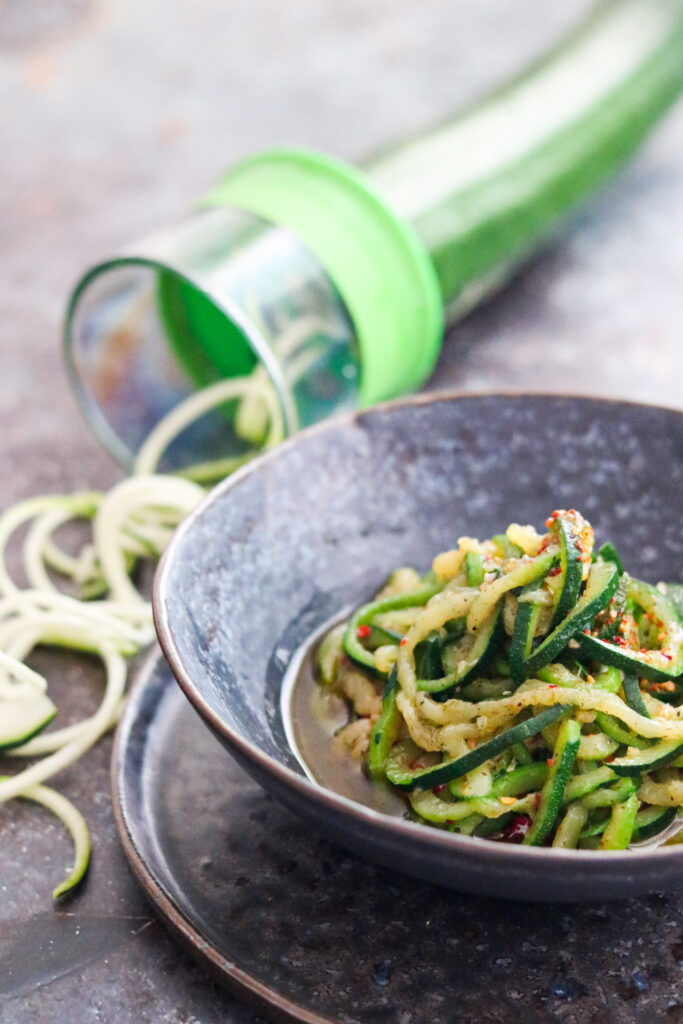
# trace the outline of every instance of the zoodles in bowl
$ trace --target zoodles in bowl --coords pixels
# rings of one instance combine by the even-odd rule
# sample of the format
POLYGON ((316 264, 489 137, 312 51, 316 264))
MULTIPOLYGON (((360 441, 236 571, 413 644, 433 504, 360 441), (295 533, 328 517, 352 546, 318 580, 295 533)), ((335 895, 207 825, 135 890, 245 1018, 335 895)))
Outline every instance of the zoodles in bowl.
POLYGON ((461 536, 455 549, 438 553, 426 575, 409 568, 397 569, 380 592, 324 637, 315 656, 319 684, 345 698, 351 716, 333 741, 351 758, 362 759, 370 779, 405 795, 409 817, 430 826, 493 840, 576 849, 620 850, 637 843, 675 841, 683 805, 683 628, 681 617, 683 586, 671 584, 650 585, 627 574, 611 542, 594 551, 594 530, 577 510, 554 510, 541 535, 533 527, 514 524, 486 541, 461 536))

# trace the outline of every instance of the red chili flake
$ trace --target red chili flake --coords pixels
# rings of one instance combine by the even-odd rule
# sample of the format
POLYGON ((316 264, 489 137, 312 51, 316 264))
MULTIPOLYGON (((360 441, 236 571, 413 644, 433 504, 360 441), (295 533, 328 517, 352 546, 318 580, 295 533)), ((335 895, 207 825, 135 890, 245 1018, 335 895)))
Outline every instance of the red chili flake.
POLYGON ((557 688, 557 684, 548 684, 549 688, 557 688))
POLYGON ((402 638, 400 642, 400 646, 405 646, 407 643, 407 638, 405 637, 403 638, 402 638))
POLYGON ((362 639, 366 638, 370 635, 372 631, 370 625, 362 625, 357 628, 357 636, 362 639))
POLYGON ((661 651, 662 655, 669 661, 673 661, 673 655, 665 651, 661 651))
POLYGON ((446 789, 446 783, 438 785, 433 790, 435 794, 438 794, 442 792, 446 789))
POLYGON ((528 831, 531 824, 531 819, 529 815, 522 814, 515 816, 512 820, 501 832, 502 841, 510 843, 514 843, 521 844, 528 831))
POLYGON ((549 576, 553 577, 558 575, 562 572, 561 566, 558 565, 550 570, 548 574, 548 576, 549 576))
POLYGON ((580 562, 582 561, 582 557, 579 553, 576 558, 577 561, 580 562))
MULTIPOLYGON (((538 552, 539 554, 546 550, 550 543, 550 539, 547 535, 543 540, 539 548, 538 552)), ((546 525, 548 526, 551 524, 552 520, 546 520, 546 525)))
POLYGON ((583 634, 588 635, 590 634, 590 630, 587 628, 586 628, 582 630, 583 634))
POLYGON ((424 766, 422 762, 418 759, 414 759, 416 760, 411 761, 409 765, 410 770, 421 770, 424 766))
POLYGON ((553 758, 551 757, 552 758, 548 758, 546 763, 550 769, 553 765, 553 758))
POLYGON ((535 795, 534 804, 536 810, 540 806, 541 798, 541 794, 542 793, 538 792, 535 795))
POLYGON ((616 754, 612 753, 604 758, 604 761, 608 763, 612 762, 615 758, 616 754))

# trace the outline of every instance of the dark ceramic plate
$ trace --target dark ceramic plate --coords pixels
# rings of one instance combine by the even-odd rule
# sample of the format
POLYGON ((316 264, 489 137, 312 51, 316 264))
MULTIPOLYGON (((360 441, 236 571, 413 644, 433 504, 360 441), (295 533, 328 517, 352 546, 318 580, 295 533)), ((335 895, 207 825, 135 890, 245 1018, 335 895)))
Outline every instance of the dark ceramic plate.
MULTIPOLYGON (((606 905, 563 907, 485 899, 444 890, 386 870, 323 839, 253 782, 208 732, 175 683, 165 660, 156 653, 143 669, 117 732, 113 777, 116 822, 130 863, 157 911, 200 961, 238 994, 267 1008, 277 1019, 314 1024, 449 1024, 456 1022, 544 1024, 564 1020, 619 1022, 678 1020, 680 947, 676 902, 657 896, 606 905)), ((212 1019, 251 1022, 248 1011, 233 1010, 219 1003, 212 1019)))
POLYGON ((182 688, 208 725, 259 783, 325 834, 370 858, 420 878, 472 892, 526 900, 615 899, 683 884, 683 847, 608 854, 519 847, 445 833, 378 812, 308 781, 287 743, 279 707, 279 693, 288 658, 319 626, 346 606, 364 600, 397 563, 428 567, 434 554, 463 533, 489 537, 512 520, 540 524, 555 507, 577 507, 592 521, 599 539, 614 539, 633 574, 651 580, 680 578, 683 567, 683 535, 680 498, 683 469, 683 415, 672 410, 609 401, 555 396, 456 396, 447 394, 414 398, 332 421, 303 433, 219 486, 180 528, 166 554, 156 582, 155 619, 162 647, 182 688))

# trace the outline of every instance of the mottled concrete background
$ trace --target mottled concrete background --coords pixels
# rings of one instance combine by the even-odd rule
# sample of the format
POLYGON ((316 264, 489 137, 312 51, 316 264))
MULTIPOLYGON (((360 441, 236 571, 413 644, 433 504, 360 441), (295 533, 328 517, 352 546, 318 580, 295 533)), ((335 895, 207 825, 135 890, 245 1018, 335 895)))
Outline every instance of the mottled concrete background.
MULTIPOLYGON (((433 0, 421 4, 406 0, 136 0, 0 0, 0 458, 3 505, 36 492, 108 485, 119 472, 86 432, 71 398, 61 363, 59 333, 67 290, 84 266, 152 228, 174 222, 235 157, 280 142, 312 145, 355 160, 445 114, 532 56, 589 4, 552 5, 540 0, 433 0)), ((464 388, 530 388, 607 394, 681 406, 683 246, 683 111, 682 106, 653 135, 638 160, 507 291, 452 332, 433 383, 464 388)), ((71 853, 61 830, 39 812, 15 804, 0 816, 0 1019, 3 1023, 85 1021, 245 1022, 253 1017, 215 989, 160 930, 127 872, 113 829, 107 789, 109 740, 64 777, 64 786, 94 825, 95 856, 90 886, 66 914, 53 915, 47 892, 71 853)), ((682 1020, 664 983, 636 994, 623 1020, 682 1020)), ((74 696, 94 701, 97 678, 52 660, 74 696)), ((560 998, 538 1020, 586 1020, 579 1002, 560 998)), ((667 907, 668 927, 681 928, 679 903, 667 907)), ((656 918, 648 911, 648 927, 655 940, 656 918)))

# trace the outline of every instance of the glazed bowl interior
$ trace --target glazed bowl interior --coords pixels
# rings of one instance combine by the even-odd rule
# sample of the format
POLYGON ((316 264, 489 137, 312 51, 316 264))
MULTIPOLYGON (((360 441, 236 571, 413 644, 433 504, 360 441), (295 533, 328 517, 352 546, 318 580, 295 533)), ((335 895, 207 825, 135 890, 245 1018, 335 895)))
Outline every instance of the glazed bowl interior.
MULTIPOLYGON (((381 860, 389 860, 402 842, 415 845, 415 855, 401 853, 399 867, 424 875, 438 866, 444 882, 479 891, 503 891, 463 877, 453 850, 480 848, 497 872, 534 854, 546 859, 559 852, 510 847, 445 833, 373 812, 309 783, 287 743, 280 710, 279 690, 292 653, 325 622, 346 607, 367 599, 398 564, 427 569, 436 552, 452 546, 461 534, 487 537, 514 521, 540 526, 553 509, 576 507, 592 522, 599 542, 610 537, 618 546, 631 573, 651 581, 679 579, 683 568, 680 498, 683 443, 683 416, 675 411, 612 401, 554 396, 461 396, 442 394, 405 400, 329 422, 301 434, 219 486, 178 531, 165 557, 156 582, 155 617, 161 644, 183 689, 209 726, 262 784, 331 834, 381 860)), ((621 862, 642 873, 640 892, 666 881, 660 868, 635 868, 636 863, 675 860, 680 875, 680 848, 613 855, 612 868, 621 862)), ((563 898, 574 898, 586 865, 600 855, 571 851, 562 862, 582 859, 563 898)))

